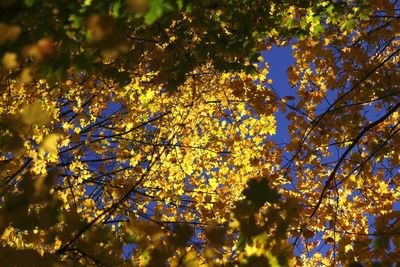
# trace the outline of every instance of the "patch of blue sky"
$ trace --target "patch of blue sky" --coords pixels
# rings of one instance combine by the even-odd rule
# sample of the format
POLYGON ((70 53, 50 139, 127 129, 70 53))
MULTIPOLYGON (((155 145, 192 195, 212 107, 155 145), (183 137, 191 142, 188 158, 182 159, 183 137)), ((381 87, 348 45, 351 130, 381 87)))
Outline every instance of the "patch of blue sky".
MULTIPOLYGON (((269 70, 268 77, 272 79, 274 88, 279 97, 281 98, 288 95, 292 96, 296 94, 295 90, 291 87, 288 81, 287 69, 291 65, 295 63, 295 61, 292 55, 292 49, 290 44, 286 46, 282 47, 273 46, 271 50, 262 52, 262 55, 268 63, 270 67, 269 70)), ((271 137, 277 144, 281 143, 285 144, 289 142, 290 138, 290 134, 288 132, 289 121, 287 119, 285 114, 280 109, 275 113, 277 124, 277 134, 271 137)))

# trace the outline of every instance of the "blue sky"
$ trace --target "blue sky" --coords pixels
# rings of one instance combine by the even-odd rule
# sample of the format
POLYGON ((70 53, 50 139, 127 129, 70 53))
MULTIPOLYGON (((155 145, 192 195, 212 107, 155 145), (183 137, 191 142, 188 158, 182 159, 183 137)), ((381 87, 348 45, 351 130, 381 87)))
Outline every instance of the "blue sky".
MULTIPOLYGON (((262 55, 268 63, 270 67, 268 77, 272 79, 273 83, 272 84, 275 89, 281 98, 288 95, 295 95, 295 90, 289 85, 288 81, 287 70, 289 66, 295 62, 292 53, 291 45, 287 45, 289 46, 281 47, 273 46, 271 50, 263 52, 262 55)), ((284 114, 280 110, 276 113, 277 127, 277 134, 272 137, 276 143, 288 143, 290 138, 287 128, 289 123, 284 114)))

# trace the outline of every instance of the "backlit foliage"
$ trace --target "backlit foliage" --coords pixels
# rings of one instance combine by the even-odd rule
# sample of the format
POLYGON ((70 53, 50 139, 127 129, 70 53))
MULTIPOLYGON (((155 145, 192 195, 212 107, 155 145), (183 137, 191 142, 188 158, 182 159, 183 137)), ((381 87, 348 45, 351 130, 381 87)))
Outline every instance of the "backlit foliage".
POLYGON ((378 264, 389 266, 398 262, 400 220, 398 208, 399 148, 399 6, 397 1, 269 1, 141 1, 69 1, 9 0, 0 4, 4 10, 0 22, 0 91, 0 265, 9 266, 107 266, 353 266, 378 264), (288 77, 296 96, 281 97, 268 76, 269 67, 259 53, 271 49, 271 44, 284 45, 290 42, 296 63, 288 69, 288 77), (278 144, 272 139, 278 134, 276 121, 284 113, 289 121, 290 143, 278 144))
MULTIPOLYGON (((231 211, 250 178, 265 176, 279 170, 280 154, 269 137, 276 132, 274 112, 277 106, 274 95, 267 87, 255 84, 254 80, 265 81, 266 69, 255 75, 241 73, 217 73, 209 64, 188 75, 185 83, 174 94, 149 81, 153 74, 146 71, 145 67, 139 66, 130 84, 122 87, 112 81, 70 73, 71 79, 52 87, 42 80, 37 83, 22 84, 11 80, 3 95, 1 110, 3 114, 2 127, 5 142, 2 146, 11 153, 3 154, 4 168, 1 175, 5 176, 3 188, 16 188, 4 190, 6 202, 23 202, 8 209, 3 218, 3 240, 11 247, 28 247, 40 252, 60 252, 75 260, 82 257, 81 264, 117 264, 122 258, 124 244, 139 243, 144 249, 124 248, 131 262, 145 264, 156 257, 142 258, 158 245, 160 237, 168 240, 169 231, 184 226, 184 232, 191 231, 190 224, 201 230, 211 223, 226 227, 231 221, 231 211), (49 225, 23 224, 27 220, 49 220, 39 213, 46 200, 54 202, 54 212, 48 215, 54 220, 49 225), (107 235, 96 236, 98 231, 105 231, 115 239, 112 243, 107 235), (37 196, 39 201, 31 203, 22 201, 37 196), (91 245, 93 237, 100 240, 91 245), (6 197, 19 199, 9 201, 6 197), (51 238, 44 240, 51 233, 51 238)), ((177 261, 177 257, 190 247, 168 251, 175 247, 166 245, 165 260, 177 261)), ((207 239, 204 234, 199 234, 191 249, 197 253, 207 239)), ((230 254, 217 253, 214 257, 225 258, 230 254)), ((189 240, 184 240, 181 247, 189 240)))
POLYGON ((349 31, 333 26, 326 29, 319 39, 312 38, 296 42, 292 45, 296 64, 290 68, 288 73, 290 81, 297 91, 298 100, 291 111, 286 114, 291 123, 289 129, 292 141, 284 148, 291 156, 285 167, 285 175, 292 184, 288 193, 304 205, 297 224, 292 225, 298 232, 300 238, 296 239, 295 246, 303 252, 303 263, 311 266, 335 264, 348 265, 355 262, 370 264, 375 261, 385 266, 391 266, 399 261, 400 244, 398 238, 399 226, 399 148, 399 67, 400 51, 399 26, 399 6, 388 1, 368 1, 373 12, 367 20, 358 21, 354 29, 349 31))

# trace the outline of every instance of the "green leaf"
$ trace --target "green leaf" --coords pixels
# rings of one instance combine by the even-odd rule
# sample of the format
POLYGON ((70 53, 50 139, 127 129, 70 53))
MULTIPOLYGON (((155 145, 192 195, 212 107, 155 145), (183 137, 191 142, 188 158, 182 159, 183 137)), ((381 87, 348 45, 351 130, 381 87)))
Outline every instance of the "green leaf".
POLYGON ((24 0, 25 5, 29 7, 33 6, 35 4, 35 0, 24 0))
POLYGON ((347 19, 349 20, 344 21, 342 24, 340 28, 342 32, 343 31, 350 32, 354 27, 356 24, 356 20, 352 19, 347 19))
POLYGON ((240 251, 244 249, 246 244, 248 240, 248 238, 242 234, 239 234, 238 241, 237 240, 237 245, 236 245, 238 250, 240 251))
POLYGON ((92 2, 92 0, 84 0, 83 5, 85 7, 90 6, 92 2))
POLYGON ((160 18, 166 13, 173 10, 173 6, 169 3, 164 1, 165 0, 150 0, 150 10, 146 13, 145 18, 145 23, 150 25, 160 18))
POLYGON ((326 10, 327 14, 331 17, 334 17, 335 16, 334 11, 334 5, 332 4, 330 5, 326 8, 326 10))
POLYGON ((122 5, 120 0, 117 1, 112 4, 111 10, 112 16, 116 18, 120 17, 121 13, 120 12, 122 5))
POLYGON ((184 0, 177 0, 177 4, 180 11, 183 7, 184 5, 184 0))
POLYGON ((73 14, 71 15, 70 16, 68 20, 71 22, 71 27, 74 29, 79 29, 83 26, 84 20, 84 18, 73 14))

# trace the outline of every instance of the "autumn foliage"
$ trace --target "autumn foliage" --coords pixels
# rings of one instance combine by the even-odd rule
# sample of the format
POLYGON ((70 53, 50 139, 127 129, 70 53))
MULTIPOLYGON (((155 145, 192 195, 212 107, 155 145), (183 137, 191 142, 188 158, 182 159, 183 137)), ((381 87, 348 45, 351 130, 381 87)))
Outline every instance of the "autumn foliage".
POLYGON ((7 0, 0 4, 0 100, 0 266, 391 266, 399 263, 400 247, 399 179, 400 123, 399 117, 400 99, 400 7, 397 1, 238 1, 143 0, 85 1, 7 0), (271 49, 272 45, 292 47, 295 63, 286 71, 294 93, 284 97, 269 76, 269 65, 260 54, 271 49), (288 120, 289 143, 277 143, 273 136, 284 134, 277 131, 277 120, 288 120))

